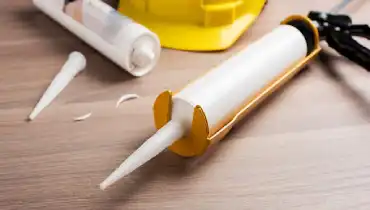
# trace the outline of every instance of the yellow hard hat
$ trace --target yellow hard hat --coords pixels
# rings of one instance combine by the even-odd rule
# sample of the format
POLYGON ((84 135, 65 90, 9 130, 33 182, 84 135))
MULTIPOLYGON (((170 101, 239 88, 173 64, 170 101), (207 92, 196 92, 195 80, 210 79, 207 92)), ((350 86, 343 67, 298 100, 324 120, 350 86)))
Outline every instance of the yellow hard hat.
POLYGON ((185 50, 198 51, 205 51, 222 50, 231 46, 239 37, 254 21, 262 10, 266 0, 120 0, 119 11, 139 23, 144 25, 158 35, 163 47, 185 50))

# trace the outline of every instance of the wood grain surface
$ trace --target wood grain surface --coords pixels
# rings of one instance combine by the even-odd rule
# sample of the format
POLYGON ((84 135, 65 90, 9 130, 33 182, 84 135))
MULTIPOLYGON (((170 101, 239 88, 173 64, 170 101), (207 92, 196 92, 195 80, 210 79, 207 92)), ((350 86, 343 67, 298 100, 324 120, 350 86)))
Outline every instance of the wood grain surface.
MULTIPOLYGON (((230 210, 247 209, 370 209, 370 75, 359 67, 330 51, 330 59, 334 62, 335 69, 328 69, 315 62, 267 101, 257 110, 237 126, 227 138, 209 151, 205 156, 194 159, 184 159, 168 152, 163 153, 149 163, 108 190, 102 192, 97 185, 148 137, 155 131, 152 118, 151 107, 156 95, 166 89, 177 90, 212 67, 220 63, 272 29, 285 17, 294 13, 305 14, 312 9, 325 11, 339 1, 333 0, 299 0, 271 1, 255 25, 228 51, 216 53, 200 53, 176 51, 164 49, 158 65, 152 73, 142 78, 134 79, 77 38, 34 8, 29 0, 1 0, 0 6, 0 210, 61 210, 94 209, 98 210, 143 209, 226 209, 230 210), (88 59, 88 69, 77 77, 59 97, 32 123, 24 121, 40 96, 72 50, 82 51, 88 59), (117 110, 114 103, 121 95, 128 93, 139 93, 143 98, 124 103, 117 110), (92 117, 83 122, 73 122, 73 118, 92 111, 92 117)), ((370 1, 355 0, 346 10, 357 23, 370 23, 370 1)))

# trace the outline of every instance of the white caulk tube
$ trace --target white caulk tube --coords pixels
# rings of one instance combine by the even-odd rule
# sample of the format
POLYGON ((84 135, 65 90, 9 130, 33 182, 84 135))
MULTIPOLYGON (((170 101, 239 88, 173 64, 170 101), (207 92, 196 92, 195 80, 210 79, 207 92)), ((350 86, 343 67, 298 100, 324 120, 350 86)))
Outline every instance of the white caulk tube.
POLYGON ((143 26, 120 14, 115 10, 106 4, 99 0, 82 0, 81 22, 79 22, 63 12, 64 4, 65 0, 33 0, 33 3, 42 11, 53 19, 76 35, 81 39, 104 55, 126 71, 135 76, 142 76, 151 71, 156 64, 159 58, 161 47, 158 37, 153 33, 143 26))
POLYGON ((188 134, 192 124, 193 116, 193 112, 196 105, 200 105, 205 113, 210 128, 210 130, 231 113, 242 106, 247 99, 255 95, 280 75, 299 61, 305 58, 308 51, 305 36, 296 28, 289 25, 281 25, 274 30, 249 46, 219 66, 215 68, 205 75, 187 86, 173 97, 172 106, 172 114, 171 121, 150 138, 137 150, 130 156, 99 186, 104 189, 142 165, 154 157, 184 135, 188 134))
POLYGON ((60 71, 55 77, 41 98, 29 116, 29 120, 33 120, 43 109, 49 105, 70 82, 78 73, 85 69, 86 63, 86 59, 82 53, 78 52, 73 52, 69 55, 68 59, 60 71))

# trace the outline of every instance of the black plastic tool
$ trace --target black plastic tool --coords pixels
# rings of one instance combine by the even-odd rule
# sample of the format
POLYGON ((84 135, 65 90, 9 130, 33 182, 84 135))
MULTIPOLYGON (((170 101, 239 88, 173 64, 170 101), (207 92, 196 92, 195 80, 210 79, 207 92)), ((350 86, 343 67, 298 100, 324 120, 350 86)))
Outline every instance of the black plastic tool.
POLYGON ((364 68, 368 71, 370 71, 370 50, 355 40, 354 37, 361 37, 370 40, 370 26, 363 24, 352 24, 352 20, 349 16, 345 15, 330 14, 322 12, 313 11, 308 14, 309 18, 317 23, 321 40, 325 40, 331 48, 335 49, 339 53, 364 68))

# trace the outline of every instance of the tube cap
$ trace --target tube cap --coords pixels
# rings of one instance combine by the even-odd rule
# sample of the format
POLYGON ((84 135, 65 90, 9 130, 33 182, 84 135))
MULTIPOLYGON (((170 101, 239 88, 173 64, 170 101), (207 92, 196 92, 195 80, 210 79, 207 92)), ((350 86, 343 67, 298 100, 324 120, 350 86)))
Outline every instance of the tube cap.
POLYGON ((142 46, 133 50, 132 59, 132 63, 138 67, 143 68, 147 67, 148 66, 154 61, 155 57, 155 55, 152 48, 142 46))

